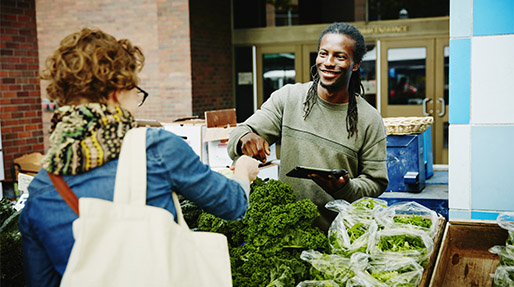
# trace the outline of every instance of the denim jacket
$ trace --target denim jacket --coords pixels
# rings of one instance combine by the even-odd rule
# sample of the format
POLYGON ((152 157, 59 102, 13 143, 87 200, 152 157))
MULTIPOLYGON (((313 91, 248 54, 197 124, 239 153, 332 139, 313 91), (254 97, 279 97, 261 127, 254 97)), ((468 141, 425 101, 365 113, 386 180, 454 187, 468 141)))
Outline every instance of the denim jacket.
MULTIPOLYGON (((245 214, 248 204, 249 184, 244 182, 232 180, 219 173, 213 171, 206 165, 201 162, 199 158, 183 139, 163 129, 149 128, 146 137, 147 161, 147 205, 164 208, 176 216, 176 212, 171 193, 173 191, 196 203, 205 211, 224 219, 233 220, 242 218, 245 214)), ((19 227, 22 237, 24 269, 27 286, 58 286, 67 264, 74 241, 72 230, 72 223, 77 217, 53 186, 46 171, 42 169, 34 178, 28 188, 29 197, 20 216, 19 227)), ((116 159, 85 173, 63 177, 70 187, 78 197, 94 197, 112 201, 118 160, 116 159)))

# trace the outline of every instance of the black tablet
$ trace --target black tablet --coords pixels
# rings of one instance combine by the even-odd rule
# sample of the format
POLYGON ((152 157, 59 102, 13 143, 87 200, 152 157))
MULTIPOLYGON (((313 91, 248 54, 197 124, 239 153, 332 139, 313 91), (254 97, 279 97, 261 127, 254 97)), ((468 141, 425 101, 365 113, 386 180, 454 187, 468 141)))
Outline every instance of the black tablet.
POLYGON ((348 173, 347 170, 343 169, 327 169, 308 167, 301 166, 297 166, 286 174, 286 176, 292 177, 303 178, 308 178, 308 174, 317 174, 328 177, 328 175, 341 176, 343 176, 348 173))

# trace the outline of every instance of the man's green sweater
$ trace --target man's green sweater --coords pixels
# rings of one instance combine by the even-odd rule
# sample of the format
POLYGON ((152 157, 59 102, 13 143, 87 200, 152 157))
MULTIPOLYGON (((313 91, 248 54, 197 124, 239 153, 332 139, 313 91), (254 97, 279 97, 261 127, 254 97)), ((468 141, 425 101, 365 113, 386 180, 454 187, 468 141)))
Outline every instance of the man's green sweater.
POLYGON ((237 145, 241 137, 248 133, 253 132, 264 138, 270 145, 281 140, 279 179, 291 185, 297 196, 297 200, 309 198, 318 206, 321 216, 316 224, 326 231, 336 214, 326 209, 324 204, 335 199, 342 199, 351 202, 363 197, 377 197, 384 192, 388 184, 386 161, 386 135, 383 121, 377 110, 360 97, 356 97, 358 113, 358 132, 349 139, 346 127, 346 119, 348 103, 340 104, 329 103, 318 96, 316 102, 307 118, 303 118, 303 105, 312 82, 301 84, 287 85, 273 93, 257 112, 240 125, 231 133, 228 148, 229 155, 233 159, 238 157, 237 145), (318 168, 335 169, 343 168, 349 171, 350 180, 342 189, 332 194, 327 193, 312 180, 289 177, 285 174, 298 165, 318 168))

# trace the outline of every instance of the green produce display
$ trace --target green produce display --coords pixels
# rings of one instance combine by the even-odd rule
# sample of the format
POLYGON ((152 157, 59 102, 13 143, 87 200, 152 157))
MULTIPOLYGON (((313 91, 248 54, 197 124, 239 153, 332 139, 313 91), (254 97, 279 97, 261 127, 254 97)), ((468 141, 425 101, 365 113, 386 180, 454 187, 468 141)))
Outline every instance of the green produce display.
POLYGON ((238 221, 223 220, 204 212, 199 215, 197 225, 199 230, 222 233, 227 236, 230 251, 233 285, 249 287, 266 286, 300 287, 335 286, 416 286, 420 282, 424 269, 433 250, 434 222, 437 222, 437 215, 425 207, 413 202, 398 204, 389 207, 383 200, 371 198, 363 198, 353 203, 337 200, 328 203, 326 207, 339 213, 330 228, 328 237, 320 230, 312 226, 312 222, 319 214, 315 205, 309 200, 296 201, 295 194, 289 185, 277 180, 263 181, 259 178, 251 184, 250 205, 245 218, 238 221))
MULTIPOLYGON (((415 202, 397 203, 388 207, 381 199, 363 198, 351 204, 342 200, 337 200, 327 203, 327 208, 339 212, 337 218, 332 222, 329 232, 330 254, 320 254, 310 251, 302 252, 302 258, 311 263, 315 270, 312 274, 313 278, 321 283, 331 280, 341 286, 417 286, 422 278, 424 269, 433 250, 433 245, 434 223, 438 220, 435 212, 415 202)), ((307 286, 324 286, 313 284, 311 279, 307 286)))
POLYGON ((198 228, 201 230, 226 234, 229 244, 233 281, 233 285, 249 287, 256 286, 295 286, 301 281, 310 278, 310 265, 299 257, 302 251, 308 249, 326 251, 328 247, 328 240, 324 233, 318 228, 312 226, 312 222, 319 214, 315 205, 309 200, 303 200, 297 201, 291 186, 280 181, 272 180, 265 182, 257 180, 252 183, 250 197, 250 204, 245 218, 239 221, 226 221, 207 213, 202 213, 198 220, 198 228))
POLYGON ((24 286, 22 253, 21 240, 21 235, 18 229, 18 221, 21 210, 17 211, 13 207, 9 199, 3 197, 0 202, 0 213, 1 223, 0 227, 1 265, 1 275, 0 286, 24 286))
POLYGON ((500 261, 497 267, 495 273, 492 275, 493 281, 492 287, 509 286, 514 286, 514 244, 513 246, 514 238, 514 212, 504 212, 499 215, 497 219, 498 225, 508 231, 508 237, 504 246, 502 245, 497 245, 490 248, 489 251, 494 254, 496 254, 500 257, 500 261))
POLYGON ((430 228, 432 225, 432 221, 431 219, 422 217, 422 216, 413 215, 411 216, 398 216, 393 218, 393 222, 413 225, 426 228, 430 228))
POLYGON ((357 207, 361 207, 365 208, 369 210, 373 210, 375 207, 380 206, 385 207, 388 205, 381 200, 370 198, 363 198, 359 200, 358 200, 353 203, 352 202, 352 206, 357 207))
POLYGON ((182 195, 178 194, 177 194, 180 204, 184 218, 190 229, 196 229, 197 227, 198 218, 203 211, 197 204, 189 200, 185 199, 182 195))
POLYGON ((382 236, 378 242, 377 247, 382 251, 388 251, 397 252, 402 251, 423 249, 426 248, 421 237, 406 235, 393 235, 389 236, 382 236))

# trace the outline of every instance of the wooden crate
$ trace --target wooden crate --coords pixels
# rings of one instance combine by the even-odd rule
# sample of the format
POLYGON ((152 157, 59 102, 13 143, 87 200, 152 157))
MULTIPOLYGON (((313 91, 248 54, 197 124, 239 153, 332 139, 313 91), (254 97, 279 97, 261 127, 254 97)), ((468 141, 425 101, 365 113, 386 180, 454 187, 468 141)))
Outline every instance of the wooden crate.
POLYGON ((434 241, 434 248, 432 253, 429 259, 429 263, 425 268, 423 275, 418 287, 429 287, 430 279, 432 275, 435 265, 439 249, 443 235, 444 231, 445 231, 446 221, 444 217, 438 217, 438 228, 436 234, 433 239, 434 241))
POLYGON ((494 273, 499 262, 499 257, 489 252, 489 248, 496 245, 504 245, 508 236, 508 232, 500 227, 495 221, 481 220, 457 220, 453 221, 449 221, 446 226, 434 269, 429 286, 439 287, 450 286, 477 286, 486 287, 492 285, 492 279, 489 274, 494 273))

